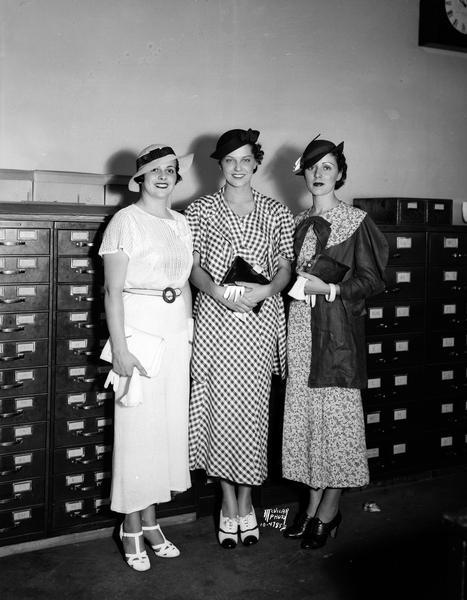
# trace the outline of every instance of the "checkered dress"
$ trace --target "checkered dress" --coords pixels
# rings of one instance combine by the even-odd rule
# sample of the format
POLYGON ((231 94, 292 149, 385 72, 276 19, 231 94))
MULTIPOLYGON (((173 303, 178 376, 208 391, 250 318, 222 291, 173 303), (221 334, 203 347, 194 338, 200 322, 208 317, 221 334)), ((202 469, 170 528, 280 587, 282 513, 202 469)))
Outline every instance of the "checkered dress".
MULTIPOLYGON (((265 300, 259 314, 248 313, 246 322, 241 321, 235 314, 208 295, 200 292, 197 296, 194 309, 195 331, 192 364, 192 382, 189 431, 190 469, 204 469, 208 475, 247 485, 260 485, 267 476, 268 407, 272 372, 285 376, 285 354, 286 326, 282 297, 278 294, 265 300)), ((251 264, 260 266, 267 277, 272 278, 277 271, 279 256, 293 261, 293 238, 294 222, 290 211, 280 203, 253 190, 255 209, 243 218, 235 215, 225 202, 222 188, 218 193, 198 199, 187 208, 186 215, 193 235, 194 249, 199 253, 201 266, 219 283, 236 255, 240 255, 251 264)))

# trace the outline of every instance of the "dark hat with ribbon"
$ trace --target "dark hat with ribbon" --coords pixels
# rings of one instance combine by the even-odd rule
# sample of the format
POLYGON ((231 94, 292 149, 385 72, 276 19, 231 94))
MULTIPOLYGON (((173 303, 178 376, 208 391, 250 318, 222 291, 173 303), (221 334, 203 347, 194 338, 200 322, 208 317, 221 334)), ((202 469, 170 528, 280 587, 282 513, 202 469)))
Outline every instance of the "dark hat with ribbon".
POLYGON ((260 134, 259 131, 250 129, 246 130, 240 129, 233 129, 226 132, 220 136, 217 142, 215 151, 210 156, 215 159, 220 160, 230 153, 247 144, 255 144, 260 134))
POLYGON ((297 160, 294 164, 293 173, 297 175, 303 175, 305 170, 317 162, 329 153, 333 151, 342 152, 344 145, 343 141, 337 145, 330 141, 322 139, 322 140, 317 139, 320 134, 317 135, 308 145, 301 156, 297 160))
POLYGON ((193 160, 193 154, 189 154, 182 156, 177 156, 172 148, 164 144, 153 144, 140 151, 137 157, 136 162, 137 172, 131 178, 128 185, 129 190, 135 192, 139 192, 139 185, 134 179, 149 172, 157 166, 168 163, 173 160, 177 160, 179 167, 178 169, 179 173, 183 173, 189 169, 193 160))

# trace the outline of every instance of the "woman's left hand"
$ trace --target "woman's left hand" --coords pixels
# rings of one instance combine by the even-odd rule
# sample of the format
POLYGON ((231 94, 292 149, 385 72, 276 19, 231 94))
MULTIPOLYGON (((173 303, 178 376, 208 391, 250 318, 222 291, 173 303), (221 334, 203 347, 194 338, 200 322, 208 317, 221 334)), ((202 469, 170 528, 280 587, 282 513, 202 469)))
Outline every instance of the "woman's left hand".
POLYGON ((316 276, 301 271, 297 273, 308 280, 305 285, 304 290, 305 295, 317 294, 329 294, 329 285, 316 276))
POLYGON ((244 298, 255 305, 267 298, 270 294, 269 284, 265 285, 250 282, 236 281, 236 285, 241 286, 245 288, 244 298))

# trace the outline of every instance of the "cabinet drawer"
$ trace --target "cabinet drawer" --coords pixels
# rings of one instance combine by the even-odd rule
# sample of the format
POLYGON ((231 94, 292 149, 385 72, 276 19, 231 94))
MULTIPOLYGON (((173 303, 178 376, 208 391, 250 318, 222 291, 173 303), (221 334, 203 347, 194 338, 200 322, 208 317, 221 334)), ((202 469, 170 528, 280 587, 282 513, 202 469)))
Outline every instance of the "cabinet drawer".
POLYGON ((112 445, 107 443, 80 444, 76 444, 72 446, 54 449, 54 474, 65 473, 74 473, 86 470, 98 469, 103 470, 107 470, 111 469, 112 463, 112 445))
POLYGON ((405 365, 418 364, 423 362, 425 357, 425 339, 423 334, 409 333, 405 334, 374 336, 367 337, 367 364, 369 369, 374 369, 380 367, 405 365))
POLYGON ((431 460, 436 464, 451 464, 465 460, 467 448, 467 435, 464 429, 456 426, 448 426, 427 433, 427 441, 431 460))
POLYGON ((61 393, 56 395, 55 406, 55 414, 56 418, 80 418, 86 416, 102 416, 113 417, 114 407, 114 396, 112 391, 97 392, 93 390, 88 392, 61 393))
POLYGON ((409 433, 397 433, 390 437, 383 437, 367 438, 367 454, 368 462, 371 474, 402 470, 416 466, 420 464, 424 455, 423 441, 416 436, 409 433))
POLYGON ((91 283, 97 278, 102 281, 103 277, 103 268, 98 259, 83 256, 81 257, 71 256, 73 257, 59 257, 58 262, 58 281, 61 283, 71 283, 75 285, 82 283, 91 283))
POLYGON ((79 285, 71 284, 59 284, 57 287, 57 308, 60 310, 73 310, 77 311, 90 309, 94 311, 104 312, 104 291, 101 285, 83 284, 79 285))
POLYGON ((433 232, 429 234, 429 258, 432 265, 457 265, 465 264, 467 257, 467 233, 433 232))
POLYGON ((386 289, 380 294, 373 298, 401 299, 399 298, 410 299, 423 299, 425 292, 425 271, 423 266, 388 266, 385 271, 386 289))
POLYGON ((85 524, 107 520, 117 516, 110 511, 110 498, 102 496, 96 496, 88 498, 80 498, 58 502, 55 504, 53 512, 53 529, 68 528, 85 524))
POLYGON ((430 333, 430 342, 428 345, 428 358, 430 362, 443 362, 464 360, 467 359, 467 332, 460 332, 452 331, 451 333, 441 332, 434 332, 430 333))
POLYGON ((57 364, 80 364, 87 363, 100 364, 100 355, 106 339, 101 339, 93 338, 82 338, 58 339, 56 345, 56 360, 57 364))
POLYGON ((108 338, 108 331, 104 314, 96 314, 92 311, 88 310, 82 310, 80 311, 63 311, 57 312, 57 334, 59 338, 78 337, 94 337, 98 339, 108 338))
POLYGON ((0 511, 0 541, 20 541, 21 536, 25 536, 29 534, 45 532, 45 513, 43 505, 36 505, 0 511))
POLYGON ((28 340, 20 341, 12 341, 0 342, 0 368, 10 368, 14 366, 16 368, 41 365, 47 364, 48 354, 48 341, 43 339, 35 341, 28 340))
POLYGON ((96 390, 104 392, 104 383, 111 368, 110 364, 99 366, 91 364, 68 366, 57 366, 55 370, 56 388, 57 392, 76 392, 96 390))
POLYGON ((368 387, 362 391, 363 399, 367 406, 375 403, 380 404, 390 402, 392 406, 396 402, 411 400, 418 397, 424 384, 424 373, 422 368, 408 367, 407 368, 393 369, 383 372, 376 372, 370 371, 368 379, 368 387))
POLYGON ((41 282, 49 282, 49 257, 43 256, 6 256, 0 258, 0 284, 24 283, 41 282))
POLYGON ((448 225, 452 223, 452 200, 448 199, 442 200, 436 199, 438 200, 426 200, 426 223, 429 225, 448 225))
POLYGON ((467 330, 467 302, 465 298, 461 299, 457 299, 453 298, 452 300, 432 300, 429 304, 428 308, 429 328, 433 330, 467 330))
POLYGON ((34 285, 4 285, 0 286, 0 311, 11 311, 12 309, 18 311, 25 311, 48 310, 49 304, 49 285, 36 284, 34 285))
POLYGON ((426 242, 425 233, 407 233, 385 232, 385 236, 388 242, 389 248, 389 265, 424 264, 426 259, 426 242))
POLYGON ((59 255, 89 255, 87 254, 97 255, 98 248, 100 244, 101 237, 98 231, 94 229, 75 229, 71 230, 58 230, 58 251, 59 255))
POLYGON ((48 313, 38 313, 0 313, 0 341, 11 340, 22 340, 44 338, 48 338, 48 313))
POLYGON ((50 233, 49 229, 31 228, 25 228, 21 227, 15 228, 8 227, 3 220, 0 225, 0 252, 2 255, 11 254, 50 254, 50 233))
POLYGON ((382 405, 371 408, 364 407, 365 423, 366 432, 367 436, 375 438, 377 436, 384 434, 394 434, 394 432, 416 432, 424 418, 420 406, 410 402, 398 403, 392 406, 388 405, 382 405))
POLYGON ((42 394, 47 392, 48 367, 33 367, 26 369, 12 369, 0 371, 0 397, 5 397, 20 394, 24 395, 29 394, 42 394))
POLYGON ((465 397, 450 398, 442 397, 433 399, 428 403, 429 411, 429 419, 432 426, 439 426, 443 427, 455 425, 463 426, 467 433, 467 401, 465 397))
POLYGON ((39 476, 44 476, 46 467, 46 456, 44 448, 25 452, 22 450, 17 450, 11 454, 0 454, 0 482, 16 480, 39 476))
POLYGON ((8 425, 0 427, 0 453, 3 454, 28 450, 33 449, 40 449, 46 447, 46 423, 41 422, 37 423, 22 424, 12 425, 8 425))
POLYGON ((110 444, 113 438, 113 419, 109 417, 91 417, 57 420, 55 426, 55 446, 66 446, 75 445, 78 443, 97 443, 110 444))
POLYGON ((0 398, 0 425, 6 425, 12 423, 26 423, 36 421, 45 421, 47 417, 47 395, 40 395, 36 396, 27 396, 4 398, 0 398))
POLYGON ((429 394, 438 395, 442 397, 447 397, 465 395, 467 391, 467 362, 459 364, 439 365, 429 365, 427 372, 427 382, 429 394))
POLYGON ((398 222, 401 224, 424 224, 425 220, 425 203, 424 199, 398 198, 398 222))
POLYGON ((111 478, 111 470, 85 470, 70 474, 62 474, 54 476, 54 497, 55 501, 76 499, 96 495, 100 497, 108 498, 110 494, 111 478))
POLYGON ((44 478, 31 478, 27 479, 20 479, 13 481, 2 483, 0 479, 0 510, 20 507, 33 504, 43 504, 45 497, 45 487, 44 478))
POLYGON ((424 331, 425 307, 423 301, 412 301, 392 302, 388 303, 384 302, 379 303, 372 299, 367 306, 366 330, 368 335, 387 332, 395 333, 400 331, 404 332, 419 331, 424 331))
POLYGON ((428 276, 428 293, 431 298, 454 298, 467 295, 467 259, 466 264, 462 266, 452 267, 434 267, 430 268, 428 276))

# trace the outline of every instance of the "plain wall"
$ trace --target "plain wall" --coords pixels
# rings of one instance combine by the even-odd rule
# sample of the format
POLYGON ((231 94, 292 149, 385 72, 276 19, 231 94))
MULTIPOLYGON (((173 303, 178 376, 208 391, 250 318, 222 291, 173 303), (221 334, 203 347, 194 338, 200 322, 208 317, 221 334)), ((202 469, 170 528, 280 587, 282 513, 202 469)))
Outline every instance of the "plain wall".
POLYGON ((294 162, 310 139, 318 133, 337 142, 344 140, 349 166, 349 180, 338 194, 344 200, 365 196, 452 198, 456 201, 455 220, 460 221, 460 202, 467 199, 466 137, 467 131, 467 54, 426 49, 418 46, 418 1, 412 0, 50 0, 1 0, 0 97, 0 168, 132 174, 136 151, 153 142, 172 144, 178 153, 195 151, 195 166, 176 189, 175 200, 179 205, 200 194, 215 190, 219 183, 217 164, 208 157, 220 132, 236 127, 260 129, 266 159, 253 180, 256 189, 285 201, 295 212, 303 204, 303 180, 290 174, 294 162))

